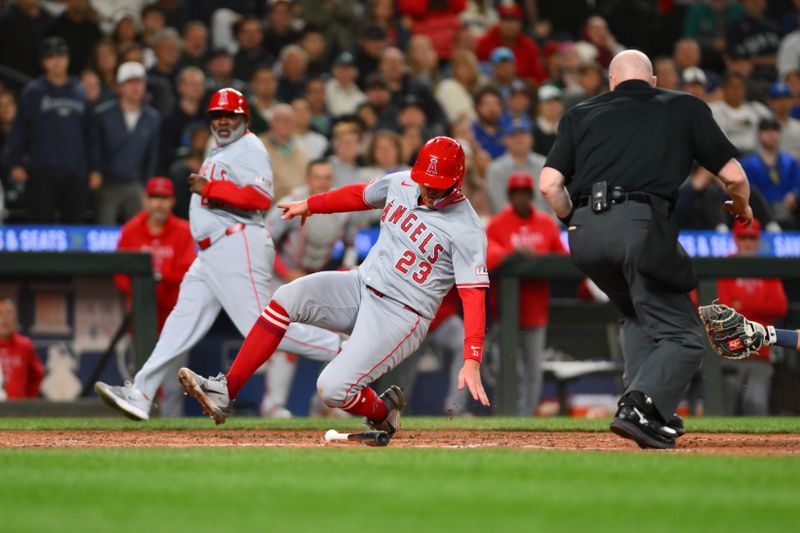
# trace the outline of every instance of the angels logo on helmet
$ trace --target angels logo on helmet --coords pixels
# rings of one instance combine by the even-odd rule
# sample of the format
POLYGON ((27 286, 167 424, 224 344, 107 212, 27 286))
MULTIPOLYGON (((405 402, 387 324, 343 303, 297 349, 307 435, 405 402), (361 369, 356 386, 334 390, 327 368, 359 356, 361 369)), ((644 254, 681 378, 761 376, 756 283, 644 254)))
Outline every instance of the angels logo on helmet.
POLYGON ((438 175, 437 165, 438 163, 438 157, 434 156, 430 156, 430 160, 426 171, 426 174, 434 176, 438 175))

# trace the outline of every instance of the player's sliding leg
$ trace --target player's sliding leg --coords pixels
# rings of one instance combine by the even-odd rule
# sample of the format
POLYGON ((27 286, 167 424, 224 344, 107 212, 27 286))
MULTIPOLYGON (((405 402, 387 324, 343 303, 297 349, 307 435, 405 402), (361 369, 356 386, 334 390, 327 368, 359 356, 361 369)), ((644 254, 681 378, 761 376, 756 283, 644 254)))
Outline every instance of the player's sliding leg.
POLYGON ((153 352, 136 375, 133 383, 127 382, 122 386, 114 386, 101 382, 95 383, 95 391, 104 402, 133 420, 147 420, 157 391, 165 379, 172 363, 197 343, 207 332, 213 324, 220 310, 220 304, 203 278, 202 263, 195 262, 186 275, 181 285, 177 303, 168 317, 153 352))
POLYGON ((236 398, 244 385, 253 373, 272 356, 287 335, 291 335, 301 323, 312 324, 331 330, 349 333, 355 322, 361 297, 360 284, 357 272, 322 272, 304 277, 281 287, 261 313, 249 332, 227 375, 221 375, 208 379, 202 378, 188 369, 180 369, 179 378, 186 392, 198 400, 206 413, 219 423, 223 422, 230 410, 230 401, 236 398), (221 396, 223 386, 227 393, 221 396))
POLYGON ((416 351, 426 335, 430 320, 395 302, 378 296, 364 287, 362 293, 361 306, 350 338, 339 356, 330 363, 319 376, 317 383, 318 392, 328 406, 340 408, 349 413, 364 417, 370 427, 394 434, 399 427, 399 419, 405 400, 399 388, 392 387, 379 397, 368 385, 403 361, 416 351))

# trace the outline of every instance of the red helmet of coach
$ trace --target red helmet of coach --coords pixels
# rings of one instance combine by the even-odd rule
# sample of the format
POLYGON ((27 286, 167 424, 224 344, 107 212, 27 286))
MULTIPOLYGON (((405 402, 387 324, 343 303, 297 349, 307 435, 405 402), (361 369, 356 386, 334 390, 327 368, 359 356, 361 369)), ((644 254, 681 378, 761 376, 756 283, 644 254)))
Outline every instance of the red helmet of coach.
POLYGON ((246 97, 240 92, 232 88, 224 88, 215 92, 211 97, 207 111, 210 113, 216 111, 226 111, 231 113, 249 116, 249 109, 246 97))
POLYGON ((411 179, 419 184, 438 189, 460 188, 465 172, 465 156, 463 148, 457 140, 444 136, 438 136, 428 141, 420 150, 415 163, 411 171, 411 179))

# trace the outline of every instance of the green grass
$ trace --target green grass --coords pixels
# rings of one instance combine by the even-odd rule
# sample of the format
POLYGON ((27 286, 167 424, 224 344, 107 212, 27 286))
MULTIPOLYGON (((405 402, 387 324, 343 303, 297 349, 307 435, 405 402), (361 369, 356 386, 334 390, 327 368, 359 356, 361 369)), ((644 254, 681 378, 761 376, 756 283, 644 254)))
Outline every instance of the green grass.
MULTIPOLYGON (((316 429, 321 430, 351 428, 359 426, 358 420, 316 419, 299 418, 286 420, 272 420, 256 418, 234 417, 221 426, 215 426, 208 418, 154 419, 147 422, 135 422, 119 417, 104 418, 0 418, 0 430, 13 429, 39 429, 58 430, 81 429, 143 429, 147 430, 166 429, 182 430, 187 429, 229 430, 240 429, 316 429)), ((435 429, 533 431, 607 431, 609 419, 551 418, 489 417, 460 418, 403 417, 403 427, 409 429, 435 429)), ((687 430, 696 432, 787 433, 800 433, 800 417, 756 417, 752 418, 734 417, 693 417, 685 419, 687 430)))
POLYGON ((692 456, 657 453, 583 453, 482 450, 346 449, 296 449, 0 450, 0 530, 11 532, 235 532, 354 531, 362 528, 383 533, 398 531, 520 532, 531 531, 789 531, 796 524, 800 462, 797 458, 692 456))
MULTIPOLYGON (((408 532, 647 531, 791 531, 796 526, 800 495, 800 458, 690 455, 676 453, 566 452, 499 449, 417 449, 336 447, 319 449, 238 448, 144 449, 0 449, 0 532, 122 533, 191 532, 349 532, 364 528, 381 533, 408 532)), ((410 417, 404 420, 406 428, 497 430, 606 430, 608 420, 492 418, 455 419, 410 417)), ((138 424, 120 418, 93 419, 0 419, 0 429, 215 429, 208 419, 158 420, 138 424)), ((791 418, 692 418, 686 421, 692 431, 800 432, 800 420, 791 418)), ((296 419, 280 421, 234 418, 218 429, 326 429, 330 427, 353 427, 354 421, 296 419)))

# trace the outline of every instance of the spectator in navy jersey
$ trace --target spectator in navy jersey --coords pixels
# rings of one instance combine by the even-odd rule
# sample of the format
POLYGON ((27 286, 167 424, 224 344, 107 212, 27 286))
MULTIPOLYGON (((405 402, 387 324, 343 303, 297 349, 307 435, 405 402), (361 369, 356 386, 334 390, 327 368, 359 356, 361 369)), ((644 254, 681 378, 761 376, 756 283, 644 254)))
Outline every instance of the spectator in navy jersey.
POLYGON ((25 185, 28 220, 33 223, 81 223, 85 220, 88 192, 88 177, 92 147, 95 140, 92 123, 92 110, 80 83, 68 75, 69 49, 62 37, 49 37, 41 45, 41 62, 45 74, 26 85, 19 98, 18 109, 4 153, 5 168, 9 170, 10 180, 25 185))

